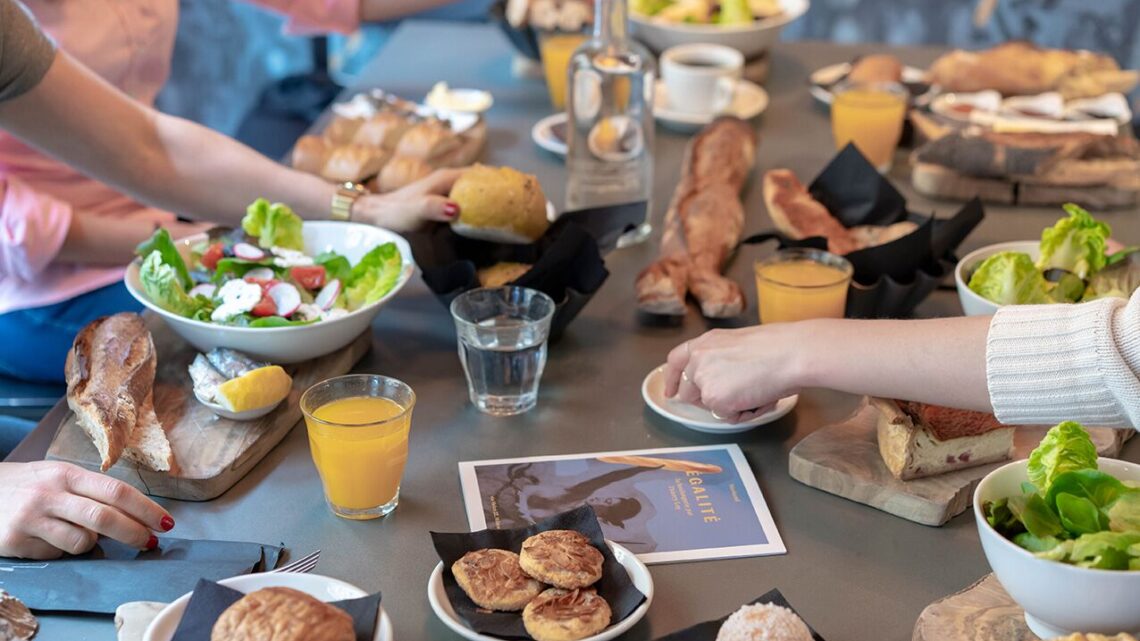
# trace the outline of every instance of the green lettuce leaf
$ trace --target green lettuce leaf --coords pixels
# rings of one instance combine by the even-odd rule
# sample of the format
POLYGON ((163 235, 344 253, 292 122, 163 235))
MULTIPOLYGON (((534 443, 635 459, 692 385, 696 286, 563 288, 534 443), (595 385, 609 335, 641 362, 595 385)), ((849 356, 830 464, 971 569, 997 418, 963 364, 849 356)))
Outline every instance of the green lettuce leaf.
POLYGON ((1066 531, 1059 517, 1053 512, 1040 494, 1030 494, 1021 496, 1011 497, 1008 502, 1009 508, 1018 520, 1019 519, 1029 533, 1040 539, 1051 537, 1061 538, 1066 536, 1066 531))
POLYGON ((1017 252, 1000 252, 989 257, 973 272, 968 284, 969 288, 979 295, 999 305, 1020 304, 1035 304, 1052 302, 1048 294, 1049 285, 1028 254, 1017 252))
POLYGON ((1106 532, 1108 531, 1082 535, 1073 541, 1072 549, 1068 556, 1068 561, 1079 566, 1102 569, 1125 570, 1129 569, 1130 563, 1135 557, 1131 552, 1131 548, 1140 542, 1140 532, 1134 533, 1106 532))
MULTIPOLYGON (((1119 496, 1107 510, 1107 514, 1109 521, 1109 530, 1120 532, 1140 532, 1140 491, 1134 490, 1129 490, 1119 496)), ((1140 546, 1134 555, 1140 557, 1140 546)))
POLYGON ((720 3, 720 13, 717 21, 721 24, 750 24, 753 20, 753 15, 747 0, 722 0, 720 3))
POLYGON ((314 264, 324 266, 326 270, 326 282, 336 279, 340 280, 342 284, 347 282, 351 278, 352 272, 352 267, 347 258, 334 252, 326 251, 314 257, 314 264))
POLYGON ((179 281, 175 268, 165 262, 159 250, 155 250, 144 259, 141 266, 139 276, 145 293, 158 306, 174 314, 199 320, 206 320, 213 306, 210 300, 202 296, 191 297, 179 281))
POLYGON ((1055 537, 1051 537, 1039 538, 1027 532, 1023 532, 1013 537, 1013 542, 1023 548, 1035 554, 1047 552, 1062 544, 1062 540, 1055 537))
POLYGON ((352 269, 345 291, 347 308, 351 311, 379 300, 394 288, 399 279, 404 262, 395 243, 385 243, 368 252, 352 269))
POLYGON ((216 284, 220 284, 227 280, 244 277, 245 273, 253 269, 260 267, 268 267, 273 268, 275 272, 281 271, 273 265, 272 258, 268 258, 258 261, 252 261, 236 258, 223 258, 218 261, 213 275, 211 281, 216 284))
POLYGON ((1106 264, 1105 244, 1111 233, 1111 228, 1105 223, 1095 220, 1089 212, 1070 202, 1062 207, 1070 216, 1059 221, 1052 227, 1045 229, 1042 234, 1041 253, 1036 265, 1041 271, 1052 268, 1060 268, 1076 274, 1080 278, 1085 279, 1101 270, 1106 264))
POLYGON ((247 234, 258 238, 259 246, 266 248, 274 246, 303 251, 302 220, 287 206, 280 203, 270 204, 265 198, 259 198, 247 208, 247 212, 242 221, 242 228, 247 234))
MULTIPOLYGON (((1047 504, 1060 511, 1059 498, 1063 494, 1088 500, 1098 509, 1105 509, 1112 504, 1124 493, 1129 491, 1118 479, 1101 471, 1093 469, 1077 469, 1064 472, 1055 476, 1045 495, 1047 504)), ((1096 531, 1107 529, 1107 520, 1096 531)))
POLYGON ((254 318, 248 321, 247 326, 256 328, 283 327, 298 326, 311 324, 317 320, 292 320, 279 316, 268 316, 266 317, 254 318))
POLYGON ((1099 532, 1107 529, 1107 519, 1093 502, 1087 498, 1077 496, 1067 493, 1058 493, 1055 498, 1056 509, 1062 524, 1069 533, 1077 535, 1099 532))
POLYGON ((188 269, 185 263, 167 230, 160 228, 147 240, 137 246, 135 251, 136 255, 144 258, 149 257, 153 252, 158 252, 161 258, 161 262, 170 266, 173 270, 178 281, 186 291, 194 285, 188 269))
POLYGON ((1047 492, 1052 483, 1060 474, 1072 470, 1097 469, 1097 451, 1088 434, 1081 424, 1071 421, 1066 421, 1051 428, 1038 446, 1030 454, 1027 469, 1029 480, 1039 489, 1047 492))

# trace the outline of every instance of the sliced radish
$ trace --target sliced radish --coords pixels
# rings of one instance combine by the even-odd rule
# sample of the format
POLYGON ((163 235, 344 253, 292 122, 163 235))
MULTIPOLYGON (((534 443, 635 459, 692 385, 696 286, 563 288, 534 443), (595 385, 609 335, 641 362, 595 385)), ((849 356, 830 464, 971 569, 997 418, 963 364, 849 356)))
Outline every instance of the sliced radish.
POLYGON ((279 283, 269 288, 267 293, 273 300, 277 307, 277 314, 287 318, 293 314, 301 304, 301 298, 297 289, 294 285, 287 283, 279 283))
POLYGON ((242 242, 235 244, 233 248, 234 254, 237 258, 249 261, 259 261, 264 259, 267 255, 265 251, 251 244, 242 242))
POLYGON ((262 281, 268 281, 276 278, 276 274, 271 268, 265 267, 257 267, 246 272, 243 278, 247 280, 262 281))
POLYGON ((315 305, 326 311, 332 308, 340 294, 342 288, 340 279, 332 279, 323 287, 314 300, 315 305))
POLYGON ((207 298, 212 298, 217 289, 216 285, 209 283, 203 283, 193 287, 188 293, 192 297, 199 296, 203 296, 207 298))

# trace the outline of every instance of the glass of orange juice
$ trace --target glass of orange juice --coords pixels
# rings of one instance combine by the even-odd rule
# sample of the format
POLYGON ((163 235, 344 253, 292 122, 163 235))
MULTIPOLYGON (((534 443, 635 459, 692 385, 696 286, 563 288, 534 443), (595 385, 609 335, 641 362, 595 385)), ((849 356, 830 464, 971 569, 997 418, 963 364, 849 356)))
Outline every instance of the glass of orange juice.
POLYGON ((791 248, 779 251, 769 258, 755 263, 754 268, 759 305, 759 317, 762 324, 797 321, 814 318, 843 318, 845 311, 847 294, 853 273, 853 265, 843 257, 816 249, 791 248))
POLYGON ((385 516, 397 507, 400 485, 408 454, 408 439, 412 412, 417 398, 408 385, 398 380, 378 375, 347 375, 326 380, 311 387, 302 395, 300 403, 306 421, 312 456, 322 482, 326 499, 334 514, 348 519, 363 520, 385 516))
POLYGON ((568 70, 570 58, 579 46, 589 38, 586 33, 553 31, 540 33, 539 40, 540 55, 542 60, 546 81, 552 105, 555 109, 560 111, 565 109, 568 79, 568 70))
POLYGON ((842 83, 833 90, 834 97, 831 106, 831 122, 836 149, 842 149, 849 143, 854 143, 861 153, 883 174, 890 169, 893 157, 901 136, 908 106, 909 94, 903 85, 895 83, 867 84, 856 84, 842 83))

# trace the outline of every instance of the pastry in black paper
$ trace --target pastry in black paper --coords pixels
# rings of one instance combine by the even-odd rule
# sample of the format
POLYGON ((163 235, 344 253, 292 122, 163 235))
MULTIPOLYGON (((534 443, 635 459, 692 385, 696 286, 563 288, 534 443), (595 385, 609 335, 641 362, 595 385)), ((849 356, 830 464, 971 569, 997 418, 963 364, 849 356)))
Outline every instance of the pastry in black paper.
POLYGON ((453 609, 477 633, 507 639, 530 639, 520 612, 494 612, 478 607, 458 585, 450 569, 453 564, 469 552, 485 549, 501 549, 519 553, 525 540, 538 533, 554 530, 572 530, 584 535, 603 557, 601 578, 590 587, 604 600, 611 610, 611 625, 623 621, 641 605, 646 597, 633 584, 626 570, 616 559, 605 541, 593 509, 586 505, 574 510, 560 514, 528 527, 506 530, 486 530, 469 533, 431 533, 433 544, 444 566, 443 581, 446 594, 453 609))
MULTIPOLYGON (((767 630, 768 634, 761 638, 779 639, 783 641, 798 641, 803 632, 795 622, 787 619, 788 613, 776 611, 750 613, 746 610, 739 610, 719 619, 704 622, 660 638, 656 641, 717 641, 722 628, 730 618, 737 618, 730 625, 742 627, 739 620, 751 618, 777 619, 782 627, 783 634, 775 634, 775 630, 767 630)), ((786 609, 797 618, 800 617, 778 589, 774 589, 746 605, 766 604, 786 609)), ((823 637, 813 630, 802 618, 809 638, 813 641, 824 641, 823 637)), ((728 636, 725 638, 751 638, 746 636, 728 636)))

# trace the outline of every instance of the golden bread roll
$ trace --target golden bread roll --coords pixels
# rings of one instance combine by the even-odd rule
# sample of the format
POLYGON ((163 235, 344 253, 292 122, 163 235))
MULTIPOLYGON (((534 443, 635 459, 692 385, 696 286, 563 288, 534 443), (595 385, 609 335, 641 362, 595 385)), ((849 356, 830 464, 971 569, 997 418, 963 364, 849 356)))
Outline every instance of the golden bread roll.
POLYGON ((902 81, 903 66, 899 60, 890 54, 877 54, 862 57, 854 63, 850 72, 847 77, 849 81, 858 84, 896 83, 902 81))
POLYGON ((388 151, 394 151, 400 140, 413 125, 409 119, 399 114, 389 111, 384 111, 364 120, 356 130, 351 141, 356 144, 382 148, 388 151))
POLYGON ((282 587, 262 588, 246 595, 226 609, 215 623, 211 633, 211 641, 356 641, 353 619, 347 612, 297 590, 282 587))
POLYGON ((549 227, 546 208, 546 198, 536 177, 508 167, 492 167, 476 164, 464 172, 452 188, 450 198, 460 206, 460 218, 451 224, 456 233, 474 238, 513 243, 530 243, 541 237, 549 227))
POLYGON ((500 262, 488 267, 477 270, 477 279, 482 287, 500 287, 513 282, 520 278, 530 270, 533 265, 511 262, 500 262))
POLYGON ((377 191, 382 192, 388 192, 396 190, 430 174, 434 169, 425 161, 419 158, 404 156, 396 156, 384 165, 379 174, 377 182, 377 191))
POLYGON ((417 158, 426 161, 431 161, 448 153, 462 146, 463 142, 462 138, 453 132, 447 123, 436 119, 429 119, 421 122, 408 129, 400 139, 395 151, 395 155, 417 158))

